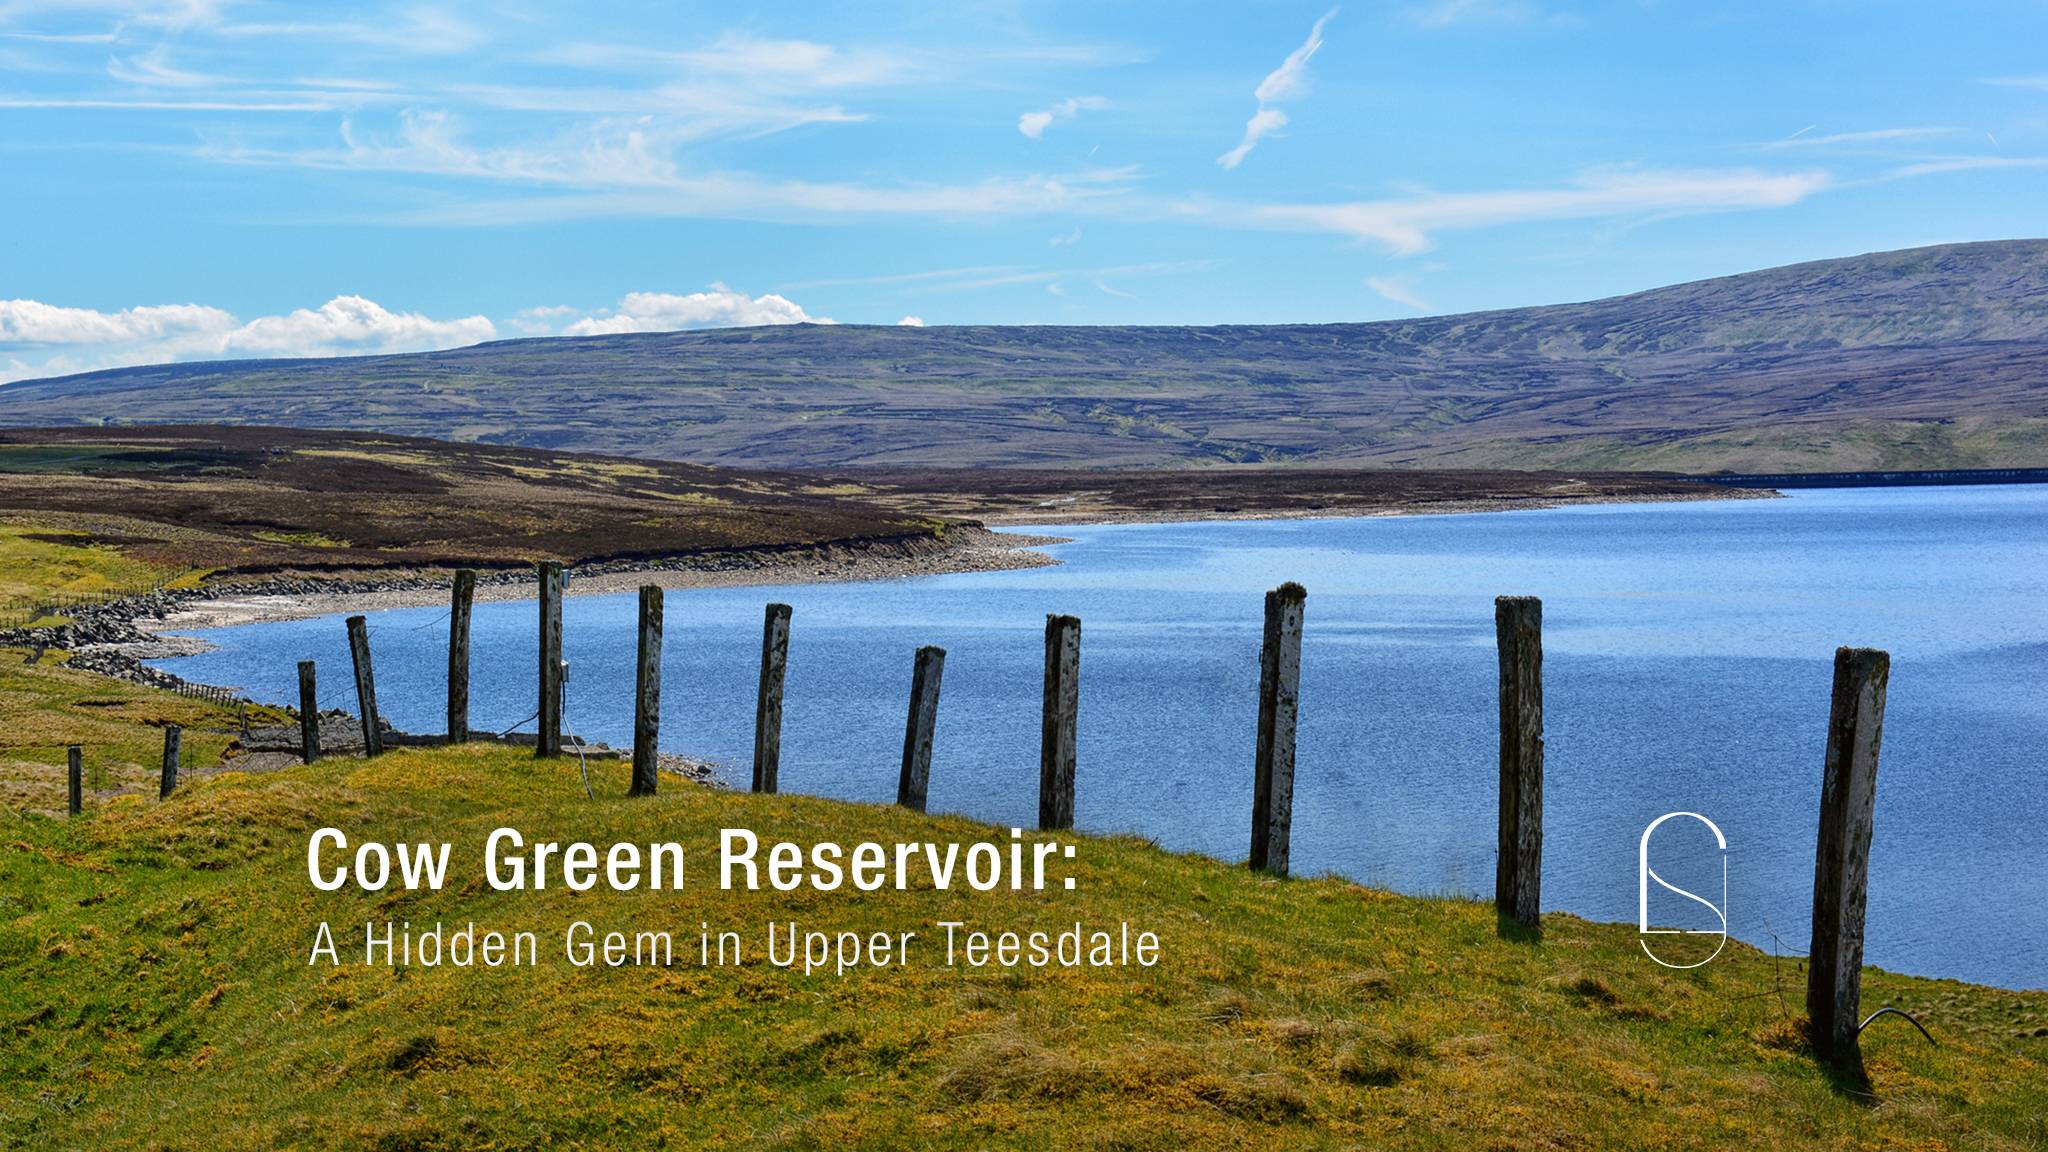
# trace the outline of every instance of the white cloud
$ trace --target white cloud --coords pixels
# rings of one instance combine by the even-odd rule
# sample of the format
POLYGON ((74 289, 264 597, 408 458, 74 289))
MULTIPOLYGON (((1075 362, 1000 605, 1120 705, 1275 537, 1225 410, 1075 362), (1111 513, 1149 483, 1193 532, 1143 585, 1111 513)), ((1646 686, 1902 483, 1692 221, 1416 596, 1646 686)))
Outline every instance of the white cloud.
POLYGON ((1047 243, 1052 247, 1066 247, 1079 243, 1082 238, 1082 228, 1077 225, 1071 232, 1051 237, 1047 243))
POLYGON ((1333 233, 1381 243, 1398 254, 1412 254, 1429 248, 1433 231, 1483 228, 1534 221, 1667 215, 1791 206, 1829 186, 1831 180, 1825 172, 1771 173, 1749 170, 1651 170, 1621 168, 1590 171, 1564 187, 1465 193, 1425 193, 1403 199, 1307 204, 1237 204, 1191 201, 1174 206, 1176 215, 1225 226, 1333 233))
POLYGON ((1847 132, 1824 135, 1808 135, 1813 125, 1787 137, 1766 143, 1763 147, 1775 149, 1882 143, 1950 134, 1954 129, 1934 127, 1903 127, 1847 132))
POLYGON ((1306 40, 1260 83, 1255 91, 1258 107, 1247 123, 1242 139, 1238 145, 1217 158, 1217 163, 1227 169, 1236 169, 1263 137, 1285 126, 1288 121, 1284 112, 1275 105, 1282 101, 1298 98, 1307 92, 1306 65, 1322 46, 1322 30, 1337 11, 1333 9, 1315 22, 1306 40))
POLYGON ((552 335, 569 317, 578 316, 582 310, 572 305, 534 306, 518 311, 510 321, 513 328, 523 334, 534 336, 552 335))
POLYGON ((926 322, 921 317, 914 315, 907 315, 897 322, 897 326, 912 327, 916 327, 921 328, 926 326, 926 322))
POLYGON ((384 18, 369 21, 245 22, 223 23, 213 30, 223 37, 298 40, 353 44, 414 55, 451 55, 464 53, 484 42, 487 37, 482 27, 436 8, 407 6, 384 18))
POLYGON ((375 302, 359 296, 347 295, 333 298, 316 310, 300 309, 285 315, 260 317, 229 333, 222 346, 225 354, 295 357, 393 353, 447 348, 477 343, 496 337, 493 322, 479 315, 444 322, 416 313, 393 313, 375 302))
POLYGON ((773 293, 751 298, 722 284, 713 284, 707 291, 683 295, 640 291, 626 295, 615 308, 579 319, 561 330, 563 335, 578 336, 687 329, 811 323, 830 324, 832 319, 811 316, 793 301, 773 293))
POLYGON ((2048 166, 2048 157, 1974 156, 1959 155, 1935 157, 1902 166, 1884 175, 1881 179, 1890 180, 1972 171, 2039 168, 2048 166))
POLYGON ((1427 312, 1431 310, 1431 306, 1399 280, 1377 277, 1368 277, 1365 282, 1376 294, 1389 301, 1420 312, 1427 312))
POLYGON ((482 315, 443 321, 415 313, 395 313, 361 296, 335 296, 319 308, 241 321, 225 310, 201 305, 142 306, 113 312, 55 306, 32 300, 0 300, 0 354, 6 357, 0 381, 149 363, 252 357, 323 357, 432 350, 466 345, 495 338, 495 326, 482 315))
POLYGON ((1074 119, 1083 110, 1099 110, 1108 106, 1107 101, 1097 97, 1073 97, 1060 102, 1045 110, 1027 112, 1019 116, 1017 127, 1020 133, 1031 139, 1041 139, 1048 127, 1055 122, 1074 119))

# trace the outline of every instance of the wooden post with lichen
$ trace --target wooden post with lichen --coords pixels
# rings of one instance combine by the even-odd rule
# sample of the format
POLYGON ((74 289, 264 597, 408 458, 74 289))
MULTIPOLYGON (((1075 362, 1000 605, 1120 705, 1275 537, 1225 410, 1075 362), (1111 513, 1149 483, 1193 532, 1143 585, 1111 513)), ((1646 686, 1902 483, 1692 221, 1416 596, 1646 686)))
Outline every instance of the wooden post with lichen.
POLYGON ((447 741, 452 745, 468 741, 469 681, 471 667, 470 644, 472 607, 477 574, 475 570, 461 569, 454 572, 451 605, 447 679, 446 724, 447 741))
POLYGON ((538 730, 535 755, 542 757, 560 756, 562 749, 562 716, 563 694, 562 643, 563 638, 562 615, 563 575, 560 562, 544 561, 537 565, 539 581, 539 696, 537 712, 538 730))
POLYGON ((1874 801, 1889 671, 1889 654, 1879 650, 1838 648, 1835 657, 1817 846, 1806 1003, 1813 1047, 1821 1059, 1840 1064, 1856 1064, 1860 1058, 1858 1035, 1869 851, 1872 836, 1874 801))
POLYGON ((1297 720, 1300 656, 1306 592, 1302 586, 1291 581, 1266 594, 1261 670, 1250 859, 1250 867, 1282 876, 1288 875, 1297 720))
POLYGON ((907 720, 899 785, 898 804, 920 812, 925 811, 929 776, 945 651, 937 646, 924 646, 917 651, 907 720))
POLYGON ((776 793, 779 786, 779 762, 784 683, 792 608, 787 604, 769 603, 765 612, 758 690, 752 790, 758 793, 776 793))
POLYGON ((83 801, 83 747, 75 744, 67 747, 67 779, 68 815, 75 817, 82 813, 83 801))
POLYGON ((1062 830, 1074 827, 1080 621, 1074 616, 1053 614, 1046 617, 1041 739, 1039 822, 1040 830, 1062 830))
POLYGON ((370 648, 365 617, 358 615, 349 617, 346 621, 366 757, 374 757, 382 753, 381 726, 377 708, 370 648))
POLYGON ((175 724, 169 724, 165 726, 160 782, 160 800, 168 799, 176 789, 181 758, 182 728, 175 724))
POLYGON ((628 795, 651 796, 656 794, 658 782, 658 746, 660 719, 661 662, 664 604, 663 591, 659 586, 650 584, 640 587, 632 780, 628 795))
POLYGON ((301 733, 302 763, 313 764, 320 757, 319 736, 319 716, 317 699, 316 666, 313 660, 304 660, 297 664, 300 702, 299 713, 301 733))
POLYGON ((1496 910, 1503 926, 1512 925, 1525 930, 1540 930, 1540 880, 1541 874, 1544 758, 1541 627, 1541 602, 1537 597, 1503 596, 1495 600, 1499 685, 1499 812, 1496 873, 1496 910))

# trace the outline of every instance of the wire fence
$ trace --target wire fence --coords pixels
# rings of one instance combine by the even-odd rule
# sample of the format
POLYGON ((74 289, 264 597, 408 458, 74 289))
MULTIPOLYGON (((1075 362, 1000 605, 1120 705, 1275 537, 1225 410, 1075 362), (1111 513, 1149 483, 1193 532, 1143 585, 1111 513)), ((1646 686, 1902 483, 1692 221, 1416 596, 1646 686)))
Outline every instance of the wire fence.
POLYGON ((89 592, 59 593, 0 612, 0 630, 18 630, 33 626, 38 622, 64 617, 78 610, 100 607, 114 602, 152 594, 189 575, 197 569, 186 569, 146 583, 135 583, 89 592))

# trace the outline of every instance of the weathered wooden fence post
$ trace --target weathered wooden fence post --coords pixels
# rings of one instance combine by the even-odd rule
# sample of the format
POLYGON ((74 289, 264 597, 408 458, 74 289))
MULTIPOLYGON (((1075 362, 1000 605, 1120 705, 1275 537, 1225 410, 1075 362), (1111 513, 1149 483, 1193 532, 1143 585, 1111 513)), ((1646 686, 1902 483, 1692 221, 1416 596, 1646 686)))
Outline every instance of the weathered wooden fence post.
POLYGON ((317 699, 316 666, 314 661, 306 660, 297 664, 300 702, 299 712, 302 748, 302 763, 311 764, 318 760, 320 754, 319 741, 319 715, 317 699))
POLYGON ((774 793, 778 791, 779 764, 783 693, 792 608, 787 604, 771 603, 766 606, 758 690, 752 790, 758 793, 774 793))
POLYGON ((83 798, 83 746, 73 744, 67 747, 67 776, 68 814, 74 817, 82 814, 83 798))
POLYGON ((1496 908, 1502 924, 1540 931, 1540 893, 1543 801, 1543 708, 1541 674, 1541 600, 1535 597, 1505 595, 1495 600, 1499 686, 1499 813, 1496 876, 1496 908))
POLYGON ((1889 654, 1879 650, 1844 648, 1836 651, 1819 823, 1806 1006, 1811 1024, 1810 1038, 1818 1056, 1833 1063, 1854 1064, 1859 1058, 1860 972, 1863 952, 1869 849, 1872 835, 1874 800, 1889 670, 1889 654))
POLYGON ((663 589, 651 584, 640 587, 632 780, 628 795, 651 796, 657 792, 659 726, 660 722, 661 664, 664 606, 663 589))
POLYGON ((559 756, 561 752, 563 689, 562 648, 562 607, 563 581, 561 564, 554 562, 542 562, 538 565, 539 585, 539 696, 537 713, 538 729, 535 755, 543 757, 559 756))
POLYGON ((472 606, 477 573, 470 569, 460 569, 454 573, 451 605, 447 681, 447 740, 451 745, 468 741, 469 681, 471 667, 470 644, 472 606))
POLYGON ((1289 582, 1266 594, 1260 689, 1250 867, 1282 876, 1288 875, 1296 739, 1300 653, 1306 593, 1301 585, 1289 582))
POLYGON ((920 812, 925 811, 930 766, 945 651, 934 645, 917 649, 899 782, 898 804, 920 812))
POLYGON ((170 724, 165 726, 160 782, 160 800, 168 799, 176 789, 180 765, 182 731, 180 725, 170 724))
POLYGON ((381 755, 382 749, 380 721, 377 710, 371 654, 365 617, 359 615, 350 617, 346 621, 366 757, 381 755))
POLYGON ((1076 733, 1080 644, 1080 620, 1074 616, 1049 614, 1046 621, 1041 736, 1039 823, 1040 830, 1064 830, 1073 828, 1077 750, 1076 733))

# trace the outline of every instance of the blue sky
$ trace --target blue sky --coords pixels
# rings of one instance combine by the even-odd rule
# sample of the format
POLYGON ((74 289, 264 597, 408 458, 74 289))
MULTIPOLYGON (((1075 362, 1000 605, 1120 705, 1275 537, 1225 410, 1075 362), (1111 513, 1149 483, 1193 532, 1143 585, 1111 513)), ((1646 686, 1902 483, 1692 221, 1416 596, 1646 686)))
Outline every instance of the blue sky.
POLYGON ((0 379, 155 360, 420 349, 508 336, 788 321, 1093 324, 1353 321, 1582 299, 1813 258, 1949 241, 2048 235, 2048 5, 1395 0, 1391 3, 794 5, 367 6, 115 0, 0 1, 0 379))

